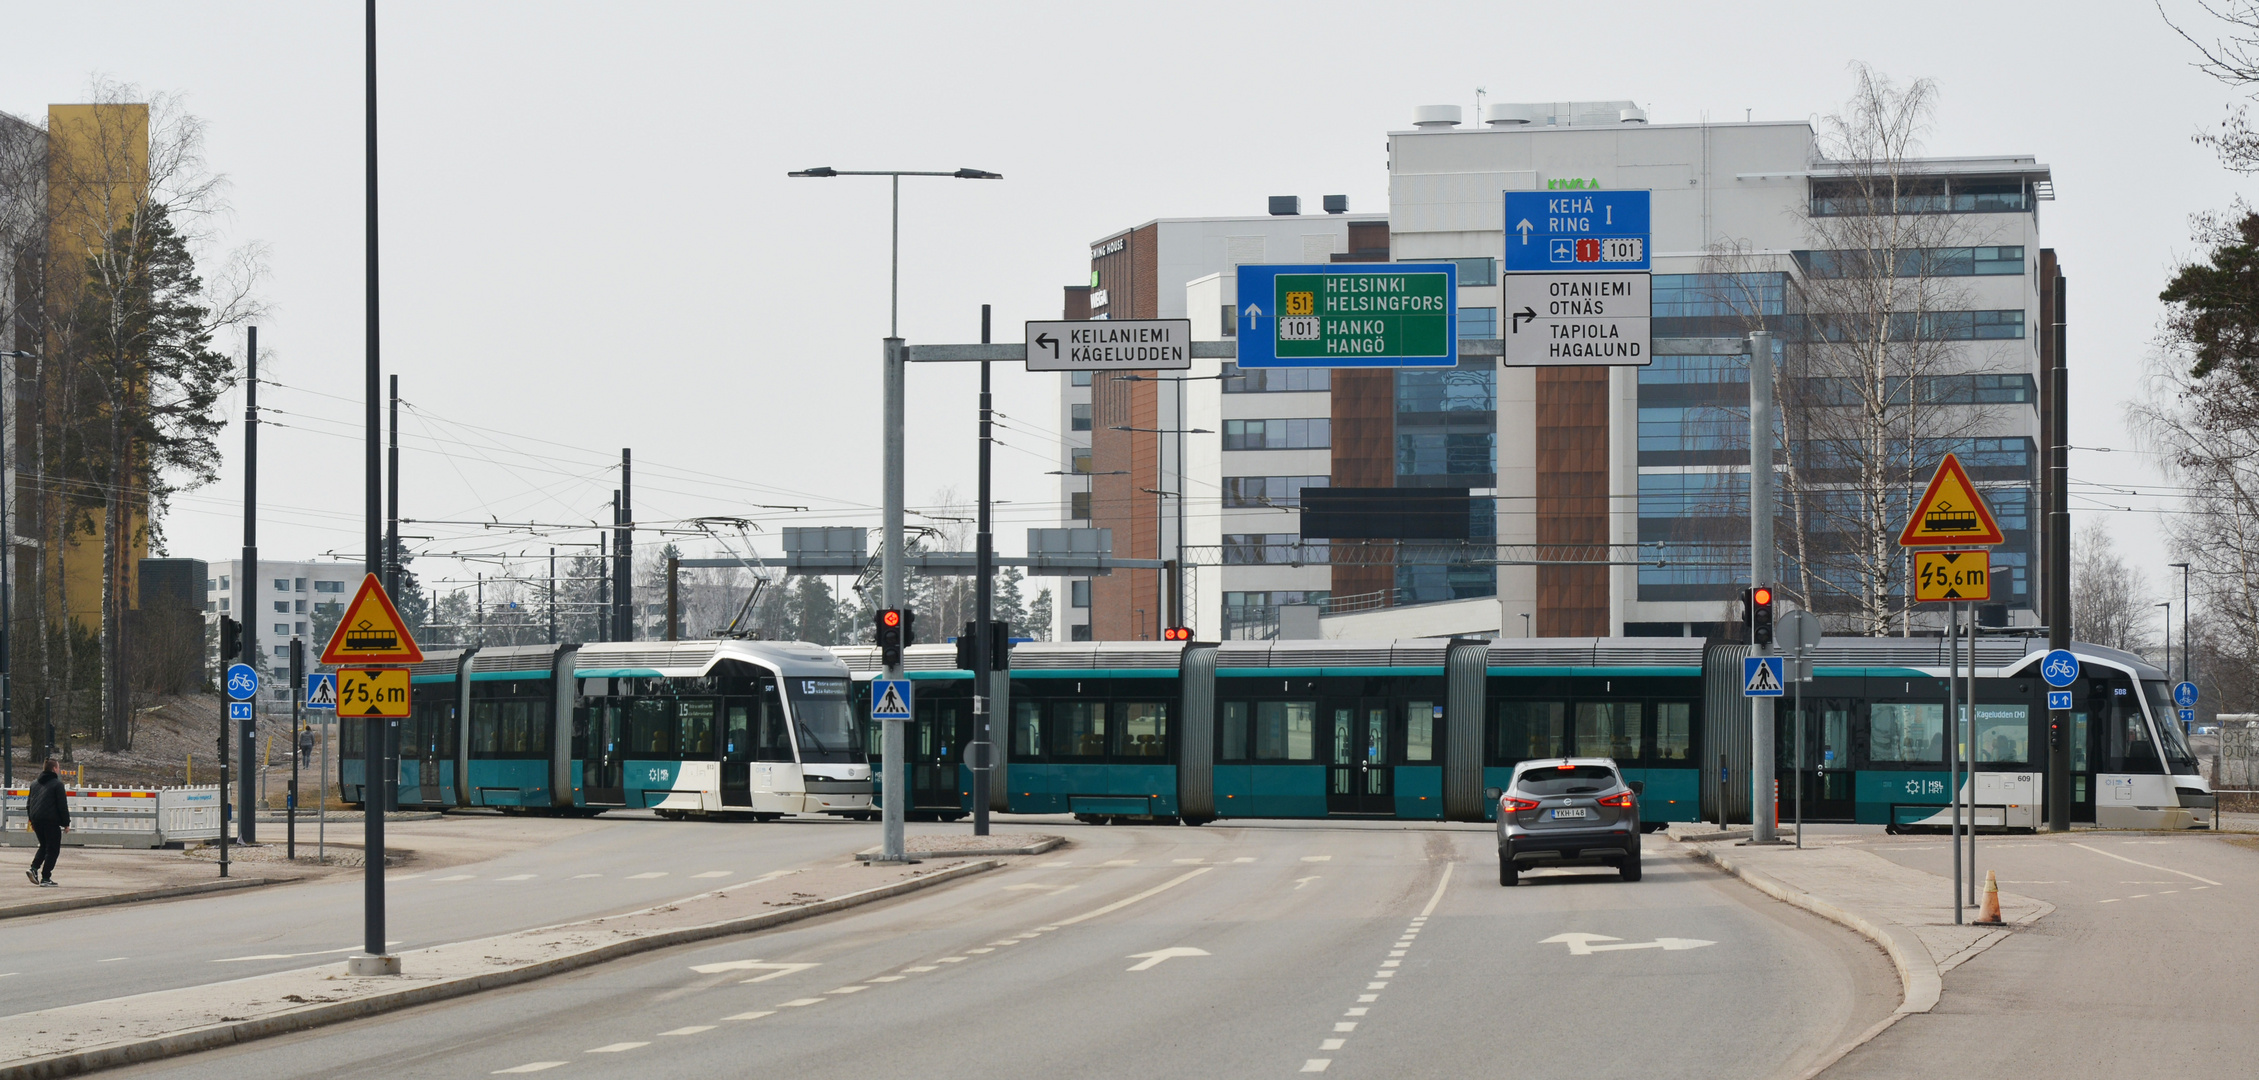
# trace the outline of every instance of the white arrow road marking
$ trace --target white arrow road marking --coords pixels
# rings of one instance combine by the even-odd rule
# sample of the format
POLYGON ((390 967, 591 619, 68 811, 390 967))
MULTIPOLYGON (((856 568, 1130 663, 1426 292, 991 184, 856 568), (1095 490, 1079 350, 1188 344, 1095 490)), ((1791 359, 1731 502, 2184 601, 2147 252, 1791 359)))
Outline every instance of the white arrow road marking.
MULTIPOLYGON (((339 953, 356 953, 361 951, 359 946, 311 952, 284 954, 264 954, 227 958, 216 958, 209 962, 220 963, 288 959, 311 956, 333 955, 339 953)), ((387 941, 387 945, 395 945, 403 943, 404 939, 387 941)))
POLYGON ((1580 956, 1609 951, 1622 951, 1654 948, 1669 951, 1684 951, 1716 944, 1712 941, 1697 939, 1661 938, 1648 942, 1624 942, 1611 936, 1582 933, 1564 933, 1542 940, 1541 944, 1563 943, 1567 945, 1571 955, 1580 956), (1595 942, 1613 942, 1617 944, 1600 945, 1595 942))
POLYGON ((1296 879, 1296 889, 1298 890, 1304 887, 1308 883, 1316 880, 1320 880, 1320 876, 1310 876, 1296 879))
POLYGON ((1041 890, 1053 895, 1070 891, 1078 886, 1072 885, 1054 885, 1034 883, 1023 883, 1003 887, 1005 891, 1018 891, 1041 890))
POLYGON ((764 981, 820 966, 816 963, 774 963, 755 960, 742 960, 693 966, 691 969, 702 974, 714 974, 733 971, 764 971, 769 972, 744 981, 748 983, 764 981))
POLYGON ((1172 947, 1141 954, 1133 954, 1126 958, 1142 960, 1139 963, 1125 970, 1133 972, 1148 970, 1170 959, 1180 957, 1207 956, 1212 954, 1200 949, 1189 947, 1172 947))

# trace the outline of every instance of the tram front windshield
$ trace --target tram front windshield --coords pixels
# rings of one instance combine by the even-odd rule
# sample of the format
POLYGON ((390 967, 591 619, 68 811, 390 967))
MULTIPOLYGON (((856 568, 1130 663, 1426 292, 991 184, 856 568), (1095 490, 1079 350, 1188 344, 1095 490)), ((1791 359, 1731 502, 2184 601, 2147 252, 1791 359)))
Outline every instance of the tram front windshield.
POLYGON ((2147 705, 2159 728, 2167 773, 2175 775, 2195 775, 2200 771, 2194 755, 2188 745, 2166 682, 2159 680, 2146 680, 2141 683, 2147 705))
POLYGON ((789 678, 782 680, 786 686, 802 763, 846 763, 863 761, 864 757, 856 738, 857 724, 850 697, 850 680, 825 678, 789 678))

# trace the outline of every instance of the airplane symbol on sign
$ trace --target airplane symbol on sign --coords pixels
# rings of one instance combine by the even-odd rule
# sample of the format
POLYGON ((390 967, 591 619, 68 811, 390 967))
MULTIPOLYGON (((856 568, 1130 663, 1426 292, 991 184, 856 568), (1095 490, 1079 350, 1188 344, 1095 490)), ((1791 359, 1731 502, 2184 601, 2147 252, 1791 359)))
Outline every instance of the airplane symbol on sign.
POLYGON ((1556 240, 1551 242, 1549 256, 1552 261, 1561 262, 1575 262, 1575 256, 1574 241, 1566 240, 1556 240))

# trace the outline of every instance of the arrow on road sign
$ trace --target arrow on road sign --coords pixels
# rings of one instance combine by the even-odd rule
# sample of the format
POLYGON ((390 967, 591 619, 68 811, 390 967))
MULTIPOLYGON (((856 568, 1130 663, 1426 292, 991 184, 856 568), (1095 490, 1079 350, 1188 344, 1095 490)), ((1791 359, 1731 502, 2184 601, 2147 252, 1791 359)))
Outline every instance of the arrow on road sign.
POLYGON ((1046 332, 1038 335, 1034 340, 1037 345, 1049 350, 1053 359, 1059 359, 1058 340, 1046 332))
POLYGON ((1527 306, 1522 310, 1511 314, 1511 333, 1518 333, 1523 322, 1536 320, 1538 316, 1532 307, 1527 306))
POLYGON ((1126 958, 1142 960, 1127 970, 1132 972, 1148 970, 1170 959, 1181 957, 1204 956, 1212 955, 1204 950, 1190 947, 1173 947, 1146 953, 1134 954, 1126 958))
POLYGON ((1521 243, 1526 246, 1528 243, 1530 234, 1533 230, 1533 226, 1529 219, 1523 218, 1516 226, 1517 231, 1521 234, 1521 243))
POLYGON ((755 960, 742 960, 692 966, 691 970, 704 974, 716 974, 734 971, 765 971, 768 973, 741 981, 747 983, 757 983, 820 966, 816 963, 774 963, 755 960))
POLYGON ((1647 942, 1624 942, 1611 936, 1583 933, 1563 933, 1544 939, 1541 944, 1567 944, 1570 955, 1583 956, 1601 952, 1658 949, 1666 951, 1684 951, 1714 945, 1714 941, 1665 937, 1647 942), (1594 944, 1597 942, 1609 942, 1615 944, 1594 944))

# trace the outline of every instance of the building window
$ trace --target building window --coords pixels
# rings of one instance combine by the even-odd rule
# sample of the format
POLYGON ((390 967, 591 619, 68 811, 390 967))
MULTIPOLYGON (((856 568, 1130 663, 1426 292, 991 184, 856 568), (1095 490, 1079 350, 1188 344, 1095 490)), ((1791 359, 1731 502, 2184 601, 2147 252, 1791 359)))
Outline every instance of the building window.
POLYGON ((274 656, 279 657, 283 657, 287 656, 289 650, 287 644, 279 644, 272 646, 271 651, 274 656))
POLYGON ((343 593, 345 583, 340 581, 315 581, 313 590, 318 593, 343 593))
POLYGON ((295 613, 306 613, 308 604, 308 601, 301 599, 294 601, 295 605, 294 609, 295 613))
POLYGON ((288 601, 277 600, 273 602, 274 610, 279 613, 290 613, 291 609, 288 601))
POLYGON ((313 607, 313 613, 330 614, 342 615, 344 605, 340 602, 329 602, 327 603, 316 603, 313 607))
POLYGON ((286 592, 291 591, 290 586, 289 579, 273 579, 274 586, 274 590, 278 592, 286 592))
POLYGON ((1490 257, 1478 257, 1441 260, 1457 264, 1458 269, 1457 284, 1461 287, 1497 285, 1496 268, 1496 260, 1490 257))
POLYGON ((1290 565, 1314 562, 1325 563, 1328 558, 1327 542, 1323 540, 1306 541, 1297 533, 1279 534, 1226 534, 1221 538, 1224 565, 1290 565))
POLYGON ((1088 609, 1091 605, 1091 583, 1088 579, 1070 580, 1069 586, 1070 598, 1070 608, 1088 609))
MULTIPOLYGON (((1469 363, 1457 368, 1400 370, 1396 377, 1396 409, 1399 414, 1494 413, 1496 404, 1495 371, 1484 357, 1479 367, 1469 363)), ((1469 417, 1486 428, 1495 430, 1495 424, 1481 417, 1469 417)))
POLYGON ((1248 476, 1223 478, 1223 506, 1236 508, 1263 507, 1299 509, 1301 491, 1308 487, 1330 487, 1330 476, 1248 476))
POLYGON ((1083 623, 1069 626, 1069 640, 1077 642, 1093 641, 1093 627, 1089 624, 1083 623))
POLYGON ((230 600, 227 598, 223 598, 218 601, 218 610, 222 612, 226 612, 230 610, 230 600))
POLYGON ((1070 404, 1070 431, 1092 431, 1092 405, 1087 403, 1070 404))
POLYGON ((305 622, 297 622, 295 625, 295 634, 302 636, 308 632, 308 624, 305 622))
POLYGON ((1814 216, 1845 216, 1895 212, 1901 214, 2022 212, 2031 205, 2026 181, 2023 177, 1939 177, 1899 178, 1894 192, 1890 177, 1861 177, 1811 181, 1810 210, 1814 216))
POLYGON ((274 633, 279 636, 288 636, 290 632, 289 624, 285 623, 275 623, 273 626, 274 633))
POLYGON ((1220 336, 1227 339, 1236 337, 1237 312, 1235 306, 1230 304, 1225 304, 1220 306, 1219 319, 1219 326, 1220 336))
POLYGON ((218 604, 212 601, 207 601, 206 610, 208 612, 213 612, 218 610, 218 604))
POLYGON ((222 575, 219 579, 219 589, 223 591, 231 591, 230 577, 222 575))
POLYGON ((1071 461, 1070 468, 1073 473, 1086 475, 1092 473, 1093 469, 1092 462, 1093 452, 1091 448, 1084 447, 1080 448, 1072 448, 1070 453, 1071 461))
POLYGON ((1401 433, 1397 435, 1397 476, 1404 477, 1446 475, 1495 475, 1495 432, 1463 433, 1401 433))
POLYGON ((1904 278, 1928 276, 2015 276, 2025 273, 2025 249, 2020 246, 1989 246, 1985 247, 1911 248, 1897 251, 1894 258, 1881 251, 1863 250, 1839 251, 1798 251, 1793 254, 1806 276, 1815 279, 1835 279, 1877 277, 1884 262, 1894 263, 1894 276, 1904 278))
POLYGON ((1460 339, 1487 339, 1497 337, 1497 309, 1493 307, 1460 307, 1458 311, 1458 330, 1460 339))
POLYGON ((1227 360, 1222 367, 1222 392, 1230 393, 1330 391, 1330 368, 1310 368, 1242 369, 1227 360))
POLYGON ((1088 387, 1092 385, 1093 372, 1084 370, 1070 372, 1070 385, 1080 387, 1088 387))
POLYGON ((1070 492, 1070 520, 1091 520, 1091 493, 1087 491, 1070 492))
POLYGON ((1735 274, 1658 274, 1653 276, 1651 313, 1656 318, 1726 318, 1743 319, 1754 316, 1782 314, 1785 310, 1786 274, 1774 272, 1735 274))
POLYGON ((208 592, 216 590, 218 586, 216 580, 212 579, 207 579, 207 590, 208 592))
POLYGON ((1230 420, 1224 422, 1222 449, 1228 451, 1279 449, 1317 449, 1330 447, 1330 418, 1230 420))

